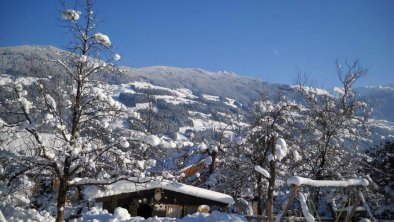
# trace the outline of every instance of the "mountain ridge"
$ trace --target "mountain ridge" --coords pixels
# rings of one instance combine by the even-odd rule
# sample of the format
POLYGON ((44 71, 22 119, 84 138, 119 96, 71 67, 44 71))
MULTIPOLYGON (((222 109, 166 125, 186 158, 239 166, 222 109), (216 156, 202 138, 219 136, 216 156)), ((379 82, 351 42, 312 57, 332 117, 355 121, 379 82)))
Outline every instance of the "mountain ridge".
MULTIPOLYGON (((270 83, 251 77, 239 75, 235 73, 226 71, 213 72, 199 68, 185 68, 165 66, 131 67, 123 66, 118 66, 124 71, 124 75, 115 75, 108 73, 102 73, 101 78, 111 84, 124 84, 135 81, 141 81, 169 88, 186 88, 192 90, 194 94, 199 95, 207 94, 220 97, 223 99, 227 97, 234 99, 247 106, 250 106, 263 95, 273 97, 279 92, 295 99, 295 96, 287 93, 292 86, 286 84, 270 83)), ((0 47, 0 73, 18 76, 29 75, 28 63, 34 58, 47 58, 54 59, 61 58, 63 53, 67 52, 53 46, 47 45, 42 46, 38 45, 24 45, 12 47, 0 47)), ((375 110, 372 117, 387 120, 394 122, 394 113, 390 110, 394 110, 394 91, 389 89, 393 88, 394 84, 389 84, 382 86, 367 86, 357 87, 356 91, 360 96, 365 97, 375 110)))

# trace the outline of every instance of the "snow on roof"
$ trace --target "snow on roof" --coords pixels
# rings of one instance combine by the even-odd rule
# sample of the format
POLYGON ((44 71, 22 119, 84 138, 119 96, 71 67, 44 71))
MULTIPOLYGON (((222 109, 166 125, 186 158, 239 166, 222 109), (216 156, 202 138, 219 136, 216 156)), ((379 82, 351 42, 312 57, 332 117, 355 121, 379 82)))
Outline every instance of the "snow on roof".
POLYGON ((206 94, 203 94, 202 97, 207 100, 216 101, 220 101, 220 100, 219 96, 215 96, 206 94))
POLYGON ((338 187, 357 186, 368 186, 369 184, 368 180, 363 178, 361 179, 356 179, 336 180, 314 180, 297 176, 292 176, 287 179, 287 184, 290 185, 298 185, 296 186, 303 185, 307 185, 315 187, 338 187))
POLYGON ((106 191, 102 191, 90 189, 85 191, 90 198, 97 198, 115 195, 124 193, 128 193, 159 188, 194 196, 211 200, 228 204, 230 205, 234 203, 234 199, 229 195, 205 189, 184 184, 176 182, 162 181, 154 181, 146 183, 136 183, 128 181, 120 181, 110 185, 104 186, 107 188, 106 191))
POLYGON ((235 104, 236 100, 229 98, 225 98, 227 101, 223 103, 234 108, 238 108, 237 107, 235 104))

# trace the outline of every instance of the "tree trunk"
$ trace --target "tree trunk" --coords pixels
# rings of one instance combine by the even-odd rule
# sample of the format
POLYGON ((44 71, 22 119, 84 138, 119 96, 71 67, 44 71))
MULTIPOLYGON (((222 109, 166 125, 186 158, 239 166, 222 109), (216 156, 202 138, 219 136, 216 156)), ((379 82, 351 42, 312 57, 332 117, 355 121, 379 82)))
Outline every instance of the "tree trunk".
POLYGON ((357 190, 354 193, 354 201, 352 206, 350 212, 348 210, 346 218, 346 222, 351 222, 352 220, 352 218, 354 214, 358 204, 359 204, 360 198, 360 197, 357 190))
MULTIPOLYGON (((274 195, 275 181, 276 167, 276 163, 273 159, 271 162, 270 160, 270 177, 268 180, 269 184, 268 185, 268 200, 266 212, 267 213, 268 221, 272 222, 273 220, 273 204, 274 200, 273 199, 274 195)), ((272 153, 275 153, 275 146, 276 138, 273 137, 270 144, 272 153)))
POLYGON ((67 196, 67 189, 68 191, 67 180, 64 178, 60 178, 60 184, 58 192, 57 201, 57 211, 56 222, 63 222, 65 218, 65 207, 67 196))
POLYGON ((77 205, 79 205, 77 211, 76 210, 76 215, 79 216, 81 215, 84 208, 83 199, 83 191, 82 187, 78 186, 77 188, 78 196, 78 200, 79 204, 77 205))
POLYGON ((274 200, 273 199, 274 195, 275 181, 275 176, 276 166, 275 161, 271 161, 270 164, 270 176, 271 176, 268 181, 269 181, 268 190, 268 195, 267 212, 268 221, 273 221, 273 204, 274 200))
MULTIPOLYGON (((318 171, 316 172, 315 179, 318 180, 324 180, 325 178, 325 176, 323 174, 323 170, 325 169, 326 157, 326 152, 322 152, 321 157, 322 160, 321 161, 319 165, 318 171)), ((311 196, 313 196, 313 202, 315 206, 316 211, 312 214, 315 216, 317 215, 317 209, 319 208, 320 196, 320 189, 321 188, 318 187, 314 188, 315 193, 311 196)))
POLYGON ((262 215, 263 213, 264 206, 263 205, 263 193, 262 178, 260 174, 259 174, 257 179, 258 183, 257 183, 258 185, 257 190, 258 194, 257 199, 257 215, 262 215))
POLYGON ((211 155, 212 161, 211 165, 209 167, 209 174, 211 175, 215 172, 216 166, 215 162, 216 163, 217 156, 217 152, 213 151, 211 155))

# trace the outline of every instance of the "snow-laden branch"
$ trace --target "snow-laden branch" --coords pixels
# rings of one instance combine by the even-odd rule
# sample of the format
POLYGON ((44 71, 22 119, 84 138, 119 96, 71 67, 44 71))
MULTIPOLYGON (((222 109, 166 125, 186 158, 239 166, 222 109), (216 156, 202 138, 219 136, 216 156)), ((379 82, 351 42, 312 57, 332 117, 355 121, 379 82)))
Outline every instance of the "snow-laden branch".
POLYGON ((300 192, 299 193, 299 198, 303 214, 305 218, 308 222, 314 222, 315 220, 314 216, 310 213, 306 200, 305 196, 300 192))
POLYGON ((372 212, 366 201, 362 192, 362 190, 361 192, 359 189, 358 194, 360 198, 362 203, 366 209, 369 216, 373 222, 377 222, 376 221, 375 217, 374 217, 372 212))
POLYGON ((263 175, 264 177, 269 178, 270 178, 270 175, 268 171, 260 166, 261 165, 258 165, 254 166, 255 171, 256 171, 263 175))
POLYGON ((94 36, 95 40, 99 43, 100 43, 106 47, 109 47, 111 44, 111 42, 108 36, 104 34, 100 33, 96 33, 94 36))
POLYGON ((77 186, 100 185, 110 185, 120 181, 127 181, 135 183, 145 183, 150 180, 148 179, 141 180, 141 178, 135 178, 118 177, 120 178, 103 179, 83 178, 76 178, 72 179, 69 183, 70 186, 77 186))
POLYGON ((278 138, 275 145, 275 157, 280 161, 287 155, 288 151, 287 145, 285 140, 282 138, 278 138))
POLYGON ((337 180, 314 180, 297 176, 292 176, 287 179, 287 184, 290 185, 295 185, 297 186, 304 185, 316 187, 339 187, 358 186, 368 186, 369 184, 368 180, 363 178, 361 179, 357 179, 337 180))
POLYGON ((121 57, 119 54, 114 54, 113 59, 113 60, 118 61, 122 58, 121 57))
POLYGON ((68 20, 75 21, 79 20, 79 19, 81 12, 79 11, 74 10, 70 9, 66 9, 68 10, 64 10, 62 14, 63 18, 63 19, 68 20))

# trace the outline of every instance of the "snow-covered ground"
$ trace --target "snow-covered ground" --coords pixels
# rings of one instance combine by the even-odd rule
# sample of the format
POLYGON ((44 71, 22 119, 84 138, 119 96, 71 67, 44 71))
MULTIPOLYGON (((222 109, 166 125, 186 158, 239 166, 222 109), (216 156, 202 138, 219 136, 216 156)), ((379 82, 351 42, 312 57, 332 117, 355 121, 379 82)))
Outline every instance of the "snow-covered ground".
POLYGON ((225 222, 223 221, 242 222, 247 222, 247 220, 244 216, 236 214, 226 213, 215 211, 209 214, 200 213, 196 213, 191 215, 188 215, 183 218, 170 218, 166 217, 162 218, 160 217, 156 217, 145 219, 142 217, 131 217, 126 209, 120 208, 116 208, 114 214, 109 214, 106 210, 102 210, 97 208, 93 208, 92 210, 87 213, 81 218, 74 220, 76 222, 91 222, 100 221, 123 222, 211 222, 220 221, 225 222))
MULTIPOLYGON (((127 210, 123 208, 116 208, 113 214, 107 212, 109 211, 93 207, 89 212, 84 213, 82 217, 70 221, 77 222, 103 222, 107 221, 114 222, 220 222, 228 221, 237 222, 247 222, 247 219, 243 216, 238 214, 226 213, 218 211, 214 211, 209 214, 201 213, 196 213, 180 218, 158 217, 154 217, 146 219, 142 217, 131 217, 127 210)), ((37 221, 42 222, 54 222, 56 219, 47 212, 39 212, 33 209, 26 210, 22 208, 16 207, 18 208, 7 209, 9 210, 3 213, 9 217, 6 218, 0 210, 0 222, 33 222, 37 221)))

